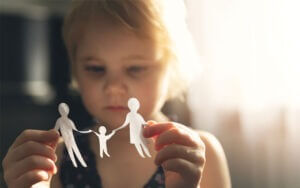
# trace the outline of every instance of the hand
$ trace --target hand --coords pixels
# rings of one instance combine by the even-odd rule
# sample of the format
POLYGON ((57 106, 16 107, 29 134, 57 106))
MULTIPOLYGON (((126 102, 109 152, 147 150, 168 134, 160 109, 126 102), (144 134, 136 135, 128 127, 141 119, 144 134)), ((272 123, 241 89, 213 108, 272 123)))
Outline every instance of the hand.
POLYGON ((149 126, 144 127, 143 133, 144 137, 148 138, 153 137, 155 143, 155 147, 158 152, 155 159, 155 163, 158 165, 162 165, 165 173, 165 181, 166 187, 171 188, 183 188, 187 187, 192 188, 200 188, 200 182, 203 172, 205 161, 205 146, 201 139, 198 133, 187 127, 183 125, 176 123, 171 122, 165 123, 160 123, 148 122, 149 126))
POLYGON ((18 136, 12 145, 9 149, 2 163, 4 174, 4 178, 9 188, 30 187, 37 183, 41 185, 48 185, 45 187, 50 187, 50 182, 52 175, 56 173, 57 171, 55 164, 57 158, 55 152, 56 147, 59 137, 59 133, 55 130, 46 131, 34 130, 25 130, 18 136))

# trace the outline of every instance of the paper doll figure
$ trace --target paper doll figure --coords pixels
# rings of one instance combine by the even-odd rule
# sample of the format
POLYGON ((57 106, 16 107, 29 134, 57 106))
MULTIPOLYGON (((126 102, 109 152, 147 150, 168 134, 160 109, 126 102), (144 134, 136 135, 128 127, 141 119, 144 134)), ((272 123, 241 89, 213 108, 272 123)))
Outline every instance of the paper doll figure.
POLYGON ((142 128, 146 123, 142 116, 137 112, 140 106, 140 105, 139 101, 135 98, 130 98, 128 101, 128 106, 130 111, 126 116, 125 123, 124 121, 123 125, 113 131, 117 131, 121 129, 126 127, 129 123, 130 131, 130 143, 135 145, 136 148, 141 157, 145 158, 143 151, 144 151, 147 156, 151 158, 151 156, 147 147, 147 141, 142 134, 142 128))
POLYGON ((115 133, 115 131, 111 131, 113 132, 108 135, 105 135, 107 130, 106 129, 104 126, 101 126, 98 128, 99 134, 97 132, 93 132, 97 135, 99 142, 100 157, 103 158, 103 152, 109 157, 111 156, 108 154, 107 147, 107 140, 109 140, 115 133))
POLYGON ((88 130, 90 131, 78 131, 74 124, 72 120, 68 118, 69 110, 69 109, 68 105, 64 103, 60 103, 58 109, 59 112, 61 116, 56 122, 55 127, 56 130, 60 130, 60 132, 62 136, 69 155, 74 167, 78 168, 77 167, 77 164, 74 155, 74 153, 83 167, 87 167, 87 166, 76 144, 73 133, 73 130, 83 133, 88 133, 92 131, 88 130))

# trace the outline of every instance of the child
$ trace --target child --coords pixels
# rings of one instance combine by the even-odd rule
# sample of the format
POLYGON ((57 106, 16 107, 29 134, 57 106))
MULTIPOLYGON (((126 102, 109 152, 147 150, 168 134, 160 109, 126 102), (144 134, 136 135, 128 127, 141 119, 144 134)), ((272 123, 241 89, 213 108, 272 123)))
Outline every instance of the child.
POLYGON ((64 37, 71 62, 73 82, 76 86, 89 113, 103 124, 109 132, 121 126, 128 112, 127 102, 129 98, 134 97, 140 101, 139 113, 147 120, 151 120, 143 130, 144 137, 153 139, 148 146, 152 158, 143 158, 139 156, 135 149, 129 142, 129 129, 123 129, 110 139, 108 145, 111 157, 102 158, 98 157, 99 149, 96 135, 79 136, 76 140, 87 164, 87 168, 74 168, 68 157, 64 157, 66 153, 64 146, 59 139, 59 134, 54 130, 45 131, 31 130, 26 130, 18 137, 9 150, 3 162, 5 180, 9 187, 29 187, 34 184, 55 187, 85 187, 128 188, 153 187, 214 188, 230 187, 230 178, 224 153, 218 141, 210 134, 192 129, 180 124, 171 121, 160 111, 167 99, 180 95, 184 89, 181 64, 191 62, 190 39, 184 20, 184 6, 180 0, 81 0, 74 2, 72 10, 66 18, 64 28, 64 37))
POLYGON ((106 131, 107 131, 105 127, 104 126, 100 126, 98 129, 98 132, 100 133, 95 132, 93 133, 97 135, 99 142, 99 148, 100 152, 99 154, 102 159, 103 157, 103 152, 109 157, 111 156, 108 154, 107 147, 107 140, 109 140, 115 133, 115 131, 114 131, 108 135, 106 135, 106 131))

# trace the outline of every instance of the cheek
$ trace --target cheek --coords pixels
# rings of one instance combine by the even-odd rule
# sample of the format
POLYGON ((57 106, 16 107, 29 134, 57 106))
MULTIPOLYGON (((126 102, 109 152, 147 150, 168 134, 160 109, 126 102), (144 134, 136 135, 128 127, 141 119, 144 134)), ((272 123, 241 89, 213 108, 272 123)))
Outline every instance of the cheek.
POLYGON ((169 81, 168 76, 166 72, 160 74, 158 74, 146 83, 143 87, 143 91, 140 96, 142 100, 141 105, 143 105, 141 111, 141 113, 145 113, 142 115, 150 116, 160 111, 164 104, 167 98, 168 91, 169 85, 169 81))
POLYGON ((78 91, 80 94, 82 101, 84 104, 84 105, 91 115, 95 115, 93 113, 94 109, 98 109, 95 107, 97 106, 96 101, 102 101, 100 100, 99 99, 100 95, 99 91, 99 87, 93 82, 92 82, 86 77, 82 74, 78 74, 77 79, 78 87, 78 91))
POLYGON ((165 101, 168 92, 169 84, 169 72, 167 68, 163 68, 160 72, 159 71, 153 80, 154 86, 155 93, 158 97, 158 99, 164 99, 165 101))
POLYGON ((160 95, 166 100, 168 92, 169 92, 170 81, 169 77, 170 79, 169 71, 165 71, 163 75, 161 76, 159 88, 160 90, 160 95))
POLYGON ((97 93, 97 91, 89 88, 87 90, 84 86, 81 91, 81 98, 85 108, 89 113, 91 115, 96 118, 99 110, 99 106, 100 108, 101 106, 100 104, 102 100, 103 101, 97 93))
POLYGON ((81 95, 92 94, 96 88, 97 83, 92 79, 91 78, 84 69, 83 67, 77 66, 76 69, 76 79, 78 84, 78 88, 81 95))
POLYGON ((82 74, 83 74, 81 70, 79 69, 79 65, 76 63, 74 63, 72 68, 72 72, 74 80, 76 83, 78 91, 81 93, 80 91, 81 89, 82 84, 83 86, 82 82, 83 82, 82 78, 82 74))
POLYGON ((92 81, 88 79, 83 79, 79 81, 79 89, 81 96, 85 99, 83 100, 93 101, 97 101, 101 97, 101 93, 100 89, 101 87, 100 83, 93 81, 92 81))
POLYGON ((161 77, 158 82, 157 87, 157 105, 159 109, 160 111, 166 101, 168 96, 169 86, 170 83, 169 80, 168 72, 165 72, 161 77))

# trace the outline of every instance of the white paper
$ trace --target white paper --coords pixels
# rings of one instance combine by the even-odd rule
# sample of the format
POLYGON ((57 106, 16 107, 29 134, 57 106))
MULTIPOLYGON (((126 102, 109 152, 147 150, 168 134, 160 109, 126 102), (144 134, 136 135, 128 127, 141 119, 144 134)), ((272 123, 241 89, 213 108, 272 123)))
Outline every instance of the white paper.
POLYGON ((142 133, 143 127, 146 123, 142 116, 137 112, 140 106, 140 105, 139 101, 135 98, 130 98, 128 101, 128 106, 130 111, 126 116, 125 122, 119 128, 112 130, 115 131, 120 131, 118 130, 125 128, 129 123, 130 133, 130 143, 135 145, 136 148, 138 152, 141 157, 145 158, 144 153, 149 157, 151 157, 150 153, 147 147, 147 141, 144 137, 142 133))
POLYGON ((92 131, 97 135, 99 142, 99 154, 102 159, 103 157, 103 152, 109 157, 111 156, 108 154, 107 147, 107 140, 109 140, 115 133, 115 131, 111 131, 113 132, 108 135, 105 135, 107 130, 106 129, 104 126, 100 126, 98 129, 99 134, 98 132, 92 131))
MULTIPOLYGON (((72 120, 68 118, 69 110, 69 108, 67 104, 65 103, 60 103, 58 109, 59 112, 61 116, 56 122, 55 127, 56 130, 60 132, 62 136, 69 155, 74 167, 78 168, 77 167, 77 164, 74 155, 74 153, 83 167, 87 167, 87 165, 84 160, 79 150, 74 138, 73 131, 73 130, 78 131, 72 120)), ((83 131, 81 132, 86 133, 90 132, 92 131, 83 131)))

